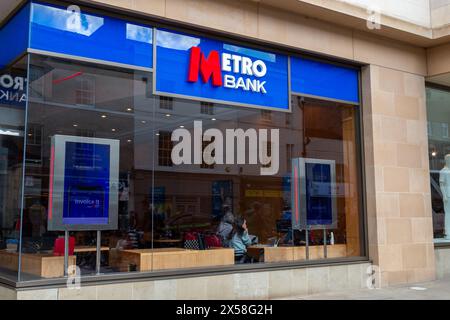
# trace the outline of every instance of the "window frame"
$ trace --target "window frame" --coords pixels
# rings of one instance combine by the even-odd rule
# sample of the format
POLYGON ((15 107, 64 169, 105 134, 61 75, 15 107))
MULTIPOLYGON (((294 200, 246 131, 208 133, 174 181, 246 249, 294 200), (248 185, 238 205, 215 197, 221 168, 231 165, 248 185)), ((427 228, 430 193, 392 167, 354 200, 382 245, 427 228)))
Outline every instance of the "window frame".
MULTIPOLYGON (((425 80, 425 89, 431 89, 446 92, 450 95, 450 87, 444 85, 433 83, 425 80)), ((430 121, 427 115, 427 142, 430 147, 430 138, 450 138, 446 137, 438 136, 433 128, 433 122, 430 121)), ((433 223, 433 242, 435 248, 442 247, 450 247, 450 242, 446 241, 439 241, 443 238, 435 238, 434 235, 435 230, 434 229, 434 221, 433 223)), ((443 130, 443 123, 439 123, 439 130, 441 134, 443 130)), ((426 110, 428 116, 428 96, 426 96, 426 110)), ((432 206, 433 199, 430 195, 430 201, 432 206)), ((431 175, 431 170, 429 170, 427 174, 431 175)), ((450 149, 450 142, 449 147, 450 149)))

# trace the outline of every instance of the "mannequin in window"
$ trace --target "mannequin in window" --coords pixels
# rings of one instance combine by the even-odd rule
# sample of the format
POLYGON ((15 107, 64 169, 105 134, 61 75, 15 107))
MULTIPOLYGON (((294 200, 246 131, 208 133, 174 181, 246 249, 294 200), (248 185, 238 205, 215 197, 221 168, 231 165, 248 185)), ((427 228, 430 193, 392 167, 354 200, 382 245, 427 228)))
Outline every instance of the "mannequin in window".
POLYGON ((445 155, 445 167, 440 171, 440 175, 439 179, 440 187, 443 199, 445 215, 444 220, 444 227, 445 239, 450 240, 450 154, 445 155))

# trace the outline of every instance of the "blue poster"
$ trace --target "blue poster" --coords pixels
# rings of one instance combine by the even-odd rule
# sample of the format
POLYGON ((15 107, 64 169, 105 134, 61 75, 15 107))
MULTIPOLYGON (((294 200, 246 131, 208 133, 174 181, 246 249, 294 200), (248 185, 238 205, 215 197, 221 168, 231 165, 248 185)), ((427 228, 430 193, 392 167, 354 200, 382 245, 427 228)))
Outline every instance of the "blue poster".
POLYGON ((232 212, 233 206, 233 184, 231 180, 226 180, 224 181, 214 181, 212 184, 212 216, 215 218, 220 218, 224 215, 226 210, 231 210, 232 212))
POLYGON ((162 30, 157 30, 156 37, 156 50, 155 93, 159 94, 221 103, 256 107, 289 112, 288 59, 286 55, 243 47, 208 38, 170 31, 162 30))
POLYGON ((166 212, 166 188, 163 186, 158 186, 160 187, 150 188, 150 197, 153 198, 153 207, 155 215, 157 215, 161 216, 165 218, 166 212))
POLYGON ((331 225, 333 222, 333 205, 332 201, 333 197, 332 190, 331 166, 329 164, 313 163, 307 163, 305 165, 306 177, 305 175, 306 185, 306 200, 307 224, 308 226, 319 225, 331 225))
POLYGON ((99 144, 75 142, 66 142, 64 174, 64 194, 63 217, 63 223, 68 225, 75 224, 107 224, 109 216, 109 197, 110 175, 110 146, 105 144, 99 144))

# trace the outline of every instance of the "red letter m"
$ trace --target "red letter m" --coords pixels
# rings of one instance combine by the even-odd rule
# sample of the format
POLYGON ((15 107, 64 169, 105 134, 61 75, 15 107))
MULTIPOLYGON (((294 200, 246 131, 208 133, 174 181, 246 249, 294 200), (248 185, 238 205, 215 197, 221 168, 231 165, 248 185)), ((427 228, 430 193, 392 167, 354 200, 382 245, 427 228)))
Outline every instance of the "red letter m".
POLYGON ((190 54, 190 60, 188 78, 188 82, 197 82, 199 73, 201 74, 203 82, 207 83, 209 79, 212 75, 212 84, 215 86, 222 86, 222 77, 219 57, 219 53, 213 49, 210 53, 207 59, 198 47, 192 47, 190 54))

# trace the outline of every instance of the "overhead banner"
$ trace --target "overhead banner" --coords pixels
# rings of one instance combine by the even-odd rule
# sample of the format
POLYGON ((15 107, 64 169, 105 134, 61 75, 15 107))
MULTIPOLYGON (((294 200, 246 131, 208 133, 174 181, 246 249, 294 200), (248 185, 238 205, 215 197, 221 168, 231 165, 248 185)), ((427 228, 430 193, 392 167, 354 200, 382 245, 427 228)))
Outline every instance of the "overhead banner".
POLYGON ((48 230, 113 230, 117 228, 118 194, 119 179, 118 175, 119 155, 119 141, 115 140, 55 135, 52 139, 49 203, 48 230))
POLYGON ((286 55, 239 46, 213 39, 165 30, 156 30, 156 44, 154 82, 154 88, 155 94, 185 98, 234 105, 253 107, 283 111, 290 111, 288 73, 288 59, 286 55))
POLYGON ((29 37, 30 4, 26 4, 20 10, 15 13, 8 22, 0 27, 0 41, 1 45, 0 56, 0 70, 12 63, 18 58, 26 53, 28 47, 29 37))
POLYGON ((153 41, 153 28, 147 25, 134 23, 105 15, 93 14, 75 10, 77 7, 69 8, 37 3, 33 3, 31 12, 30 39, 30 48, 36 50, 89 59, 134 66, 148 69, 152 67, 153 41))
POLYGON ((324 98, 352 104, 359 104, 360 100, 359 95, 359 70, 351 67, 300 57, 291 57, 291 87, 292 93, 306 96, 310 96, 320 98, 324 98))

